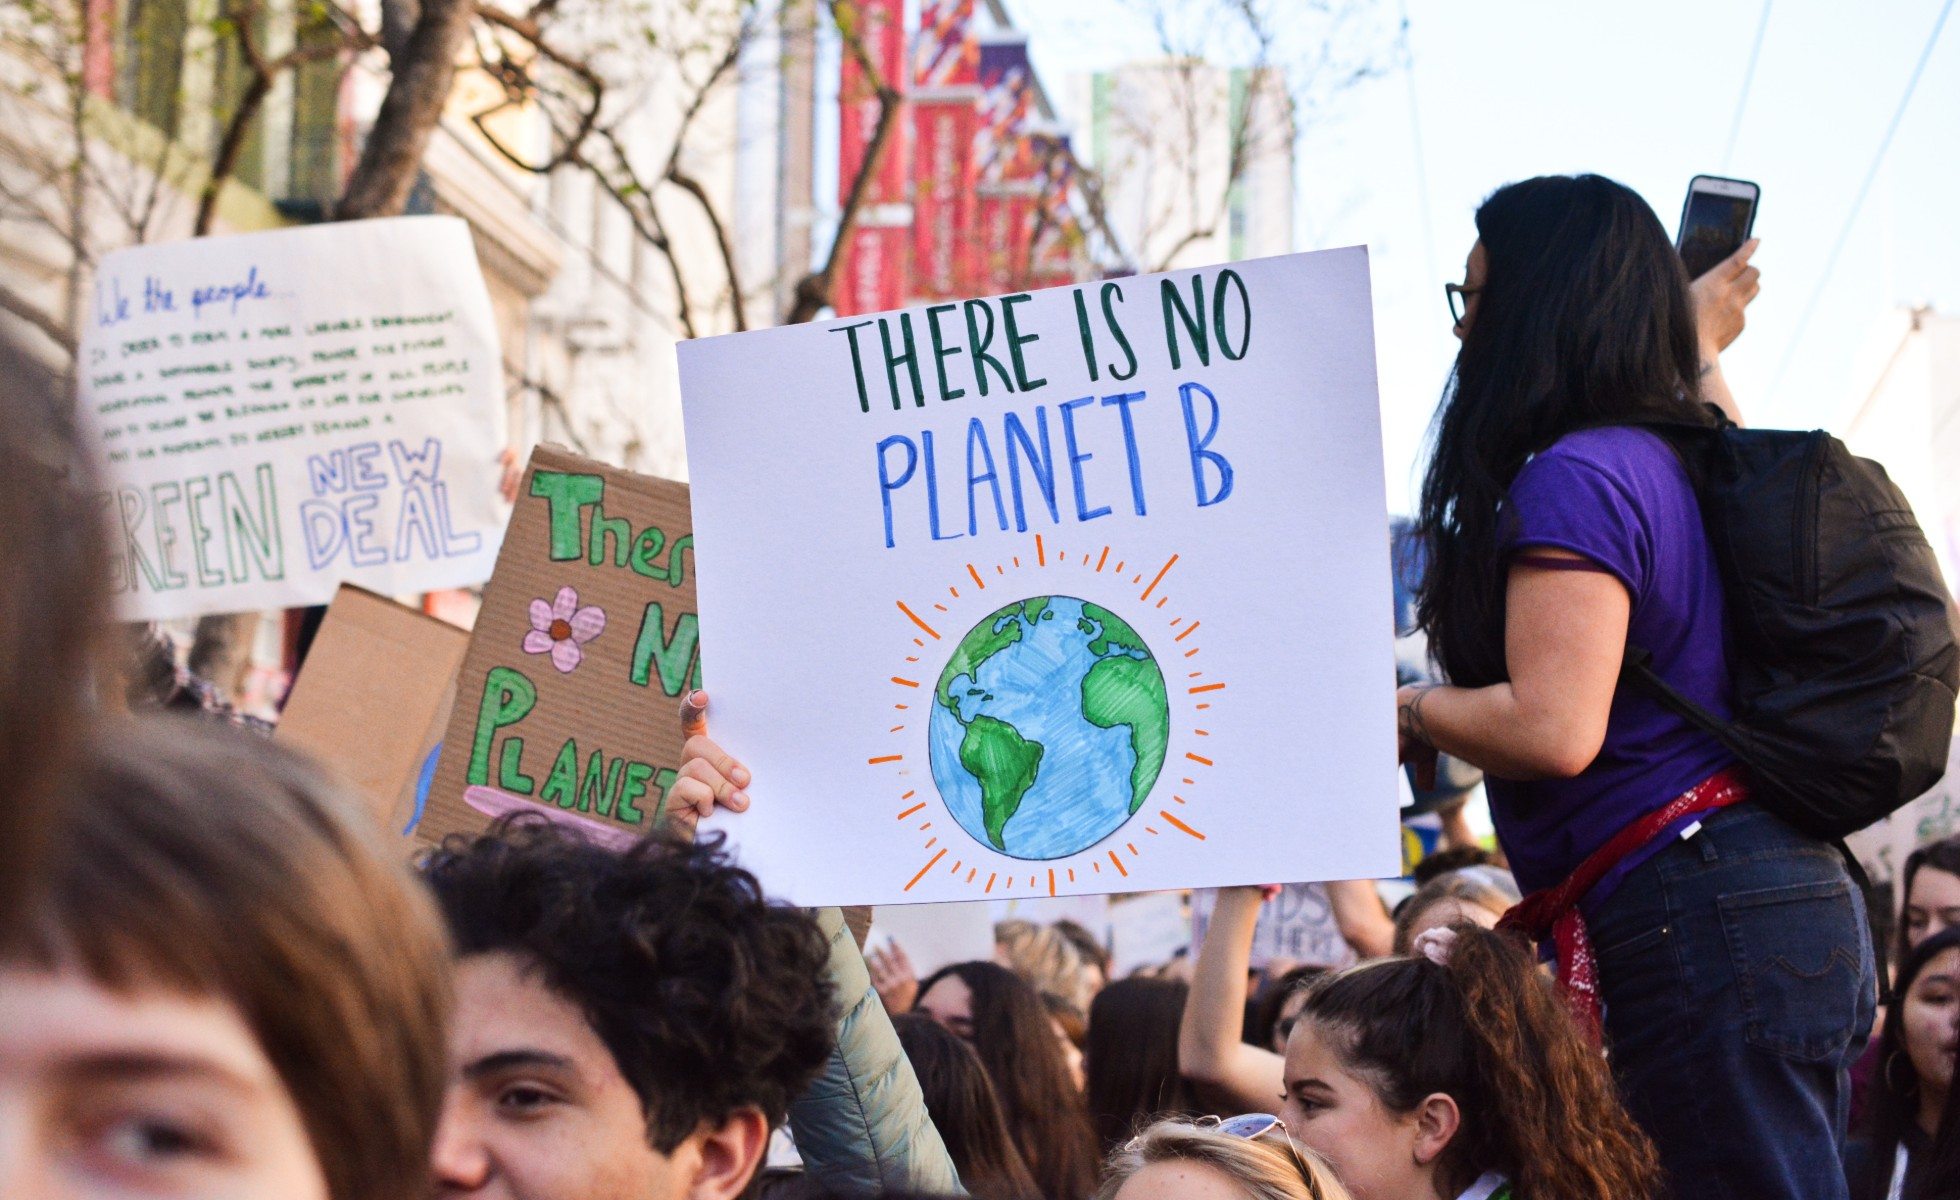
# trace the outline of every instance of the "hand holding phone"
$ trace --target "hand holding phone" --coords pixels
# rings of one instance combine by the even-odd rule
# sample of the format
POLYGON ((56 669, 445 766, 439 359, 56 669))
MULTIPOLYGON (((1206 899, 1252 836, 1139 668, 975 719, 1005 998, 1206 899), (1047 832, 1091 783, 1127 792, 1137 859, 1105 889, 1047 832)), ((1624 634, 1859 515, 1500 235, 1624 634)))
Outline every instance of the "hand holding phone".
POLYGON ((1736 252, 1751 237, 1760 191, 1759 186, 1752 182, 1698 174, 1690 182, 1677 238, 1677 247, 1691 280, 1699 279, 1736 252))

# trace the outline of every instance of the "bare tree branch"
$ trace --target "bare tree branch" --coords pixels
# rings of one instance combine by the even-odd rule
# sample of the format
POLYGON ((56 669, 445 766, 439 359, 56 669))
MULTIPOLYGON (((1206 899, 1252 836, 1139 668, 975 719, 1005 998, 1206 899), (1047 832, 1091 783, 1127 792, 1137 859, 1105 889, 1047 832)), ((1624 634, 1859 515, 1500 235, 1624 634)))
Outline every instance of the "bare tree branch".
POLYGON ((72 358, 77 352, 76 341, 65 324, 51 316, 7 286, 4 282, 0 282, 0 310, 11 314, 32 326, 58 345, 72 358))
POLYGON ((333 210, 336 219, 344 220, 400 213, 417 175, 424 152, 448 100, 456 62, 477 6, 470 0, 425 0, 400 55, 393 58, 390 83, 357 164, 333 210))

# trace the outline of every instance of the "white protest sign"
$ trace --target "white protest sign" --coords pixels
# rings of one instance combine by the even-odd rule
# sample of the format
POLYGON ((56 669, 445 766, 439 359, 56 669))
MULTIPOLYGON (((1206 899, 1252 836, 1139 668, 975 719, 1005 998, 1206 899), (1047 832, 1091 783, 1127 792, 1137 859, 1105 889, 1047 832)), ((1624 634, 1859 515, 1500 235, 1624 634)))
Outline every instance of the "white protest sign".
POLYGON ((897 905, 877 907, 866 948, 882 946, 889 940, 901 945, 920 979, 946 965, 969 961, 993 961, 994 942, 994 916, 985 902, 920 905, 897 905))
POLYGON ((717 738, 754 768, 753 810, 721 824, 769 890, 801 905, 1041 896, 1392 874, 1399 868, 1389 553, 1366 250, 1355 247, 686 342, 679 349, 697 540, 702 649, 717 738))
MULTIPOLYGON (((1255 930, 1249 965, 1260 970, 1277 961, 1292 965, 1343 967, 1356 961, 1356 953, 1342 936, 1327 888, 1321 883, 1287 883, 1273 899, 1262 905, 1255 930)), ((1216 890, 1206 889, 1192 893, 1190 930, 1192 945, 1202 944, 1217 898, 1216 890)))
POLYGON ((326 602, 345 581, 387 594, 478 584, 491 572, 503 525, 496 489, 505 424, 500 354, 490 306, 465 222, 450 217, 415 217, 327 225, 129 248, 102 261, 82 339, 80 425, 106 484, 113 584, 123 618, 156 619, 326 602))

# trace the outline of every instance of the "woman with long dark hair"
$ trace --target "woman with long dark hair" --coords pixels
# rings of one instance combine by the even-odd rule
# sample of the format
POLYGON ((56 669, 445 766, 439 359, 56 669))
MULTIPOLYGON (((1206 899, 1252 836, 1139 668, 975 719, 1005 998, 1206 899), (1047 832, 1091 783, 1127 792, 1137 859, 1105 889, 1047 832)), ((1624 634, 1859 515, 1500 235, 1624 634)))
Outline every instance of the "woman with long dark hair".
POLYGON ((1960 1021, 1960 929, 1949 929, 1921 942, 1904 960, 1895 982, 1887 1021, 1878 1041, 1878 1067, 1863 1128, 1847 1153, 1847 1173, 1853 1200, 1885 1200, 1889 1197, 1919 1198, 1952 1195, 1927 1189, 1924 1178, 1931 1164, 1934 1139, 1946 1118, 1955 1070, 1956 1021, 1960 1021))
POLYGON ((1000 1103, 990 1079, 972 1047, 926 1014, 902 1013, 891 1017, 900 1043, 917 1076, 927 1108, 966 1189, 976 1200, 1039 1200, 1039 1194, 1023 1158, 1010 1138, 1000 1103))
POLYGON ((1356 1200, 1649 1200, 1660 1183, 1652 1146, 1618 1101, 1609 1072, 1516 936, 1465 923, 1424 933, 1410 957, 1373 960, 1312 983, 1285 1057, 1285 1101, 1279 1113, 1294 1138, 1326 1159, 1356 1200))
POLYGON ((1105 1151, 1123 1145, 1154 1119, 1164 1116, 1189 1117, 1199 1111, 1178 1066, 1178 1033, 1190 986, 1181 981, 1136 977, 1113 982, 1094 998, 1089 1014, 1086 1054, 1088 1111, 1105 1151))
POLYGON ((1084 1200, 1095 1189, 1099 1157, 1081 1093, 1074 1086, 1048 1014, 1034 988, 1014 972, 991 962, 968 962, 946 966, 922 982, 915 1011, 928 1015, 972 1045, 993 1083, 1008 1122, 1009 1132, 1046 1200, 1084 1200))
POLYGON ((1480 206, 1464 284, 1451 288, 1462 347, 1435 425, 1418 526, 1428 556, 1417 615, 1450 684, 1397 692, 1403 757, 1422 770, 1439 750, 1484 769, 1498 836, 1527 899, 1506 919, 1557 945, 1562 983, 1594 1020, 1601 1009, 1617 1075, 1631 1111, 1653 1136, 1678 1196, 1814 1197, 1840 1195, 1844 1072, 1870 1025, 1875 978, 1863 902, 1836 853, 1750 801, 1747 781, 1724 746, 1619 676, 1631 644, 1672 687, 1723 718, 1732 706, 1721 581, 1688 474, 1651 422, 1709 423, 1704 399, 1724 398, 1713 337, 1700 332, 1685 270, 1654 213, 1635 192, 1602 177, 1538 178, 1499 189, 1480 206))

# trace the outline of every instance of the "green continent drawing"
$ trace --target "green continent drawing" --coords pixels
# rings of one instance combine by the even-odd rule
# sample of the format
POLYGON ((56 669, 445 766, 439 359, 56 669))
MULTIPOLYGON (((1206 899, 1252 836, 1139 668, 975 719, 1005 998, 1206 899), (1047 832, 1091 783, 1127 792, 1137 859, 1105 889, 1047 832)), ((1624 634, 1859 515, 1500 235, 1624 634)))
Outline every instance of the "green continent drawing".
POLYGON ((1131 625, 1107 608, 1071 596, 1036 596, 1005 604, 978 622, 958 641, 936 682, 930 721, 931 766, 935 783, 955 819, 975 838, 1015 858, 1052 859, 1079 853, 1115 831, 1144 805, 1162 770, 1168 749, 1169 707, 1164 677, 1148 645, 1131 625))
POLYGON ((1004 826, 1018 810, 1027 791, 1033 786, 1045 750, 1041 744, 1024 739, 1011 725, 985 716, 977 716, 968 724, 960 749, 960 764, 980 782, 986 838, 998 849, 1004 849, 1004 826))

